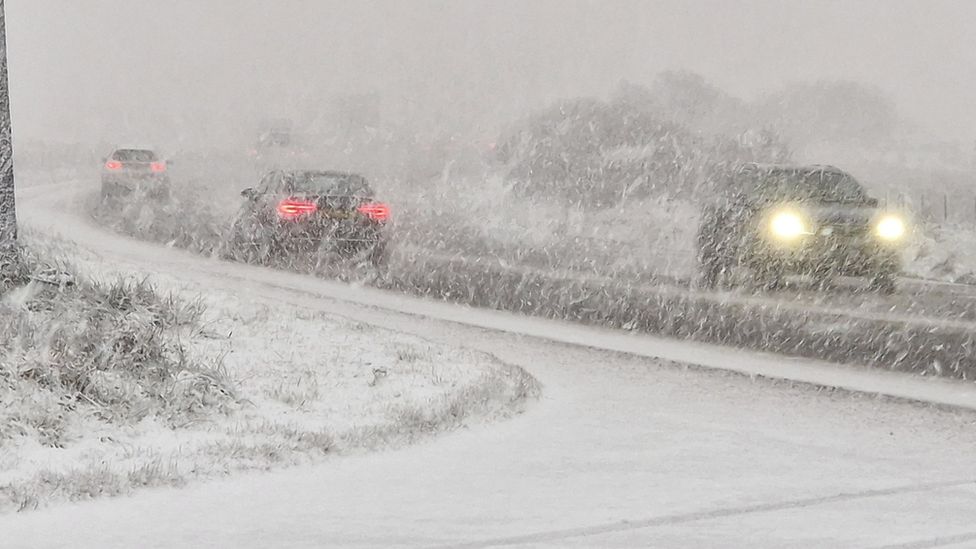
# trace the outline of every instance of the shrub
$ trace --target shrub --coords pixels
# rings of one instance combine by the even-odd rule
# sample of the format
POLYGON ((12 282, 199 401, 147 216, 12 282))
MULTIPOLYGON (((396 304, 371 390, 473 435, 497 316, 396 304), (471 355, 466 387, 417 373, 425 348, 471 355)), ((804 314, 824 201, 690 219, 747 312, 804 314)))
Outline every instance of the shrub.
POLYGON ((702 184, 712 179, 730 165, 741 162, 781 162, 789 159, 790 151, 776 134, 766 129, 747 129, 730 134, 704 133, 667 118, 661 113, 631 97, 619 97, 609 103, 594 99, 580 99, 563 102, 530 117, 498 145, 498 158, 505 166, 508 179, 515 191, 527 196, 558 198, 571 204, 592 207, 613 207, 629 199, 656 196, 686 198, 698 196, 702 184))

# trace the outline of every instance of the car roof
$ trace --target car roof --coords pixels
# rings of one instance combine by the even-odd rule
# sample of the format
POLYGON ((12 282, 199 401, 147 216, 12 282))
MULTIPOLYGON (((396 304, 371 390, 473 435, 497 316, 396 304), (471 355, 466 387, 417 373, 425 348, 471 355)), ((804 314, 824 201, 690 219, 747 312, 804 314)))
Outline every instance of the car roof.
POLYGON ((717 191, 716 200, 727 200, 730 195, 752 195, 756 189, 755 184, 760 180, 769 175, 780 173, 798 175, 802 177, 812 174, 829 174, 854 179, 850 174, 832 165, 816 164, 757 163, 744 163, 736 165, 734 169, 719 181, 723 181, 714 189, 717 191))
POLYGON ((772 172, 777 171, 808 172, 826 172, 847 175, 844 171, 832 165, 820 164, 809 164, 805 165, 799 164, 771 163, 747 163, 740 166, 740 171, 751 171, 772 172))
POLYGON ((283 170, 282 173, 289 175, 313 175, 335 177, 361 178, 366 179, 361 175, 356 173, 331 170, 283 170))

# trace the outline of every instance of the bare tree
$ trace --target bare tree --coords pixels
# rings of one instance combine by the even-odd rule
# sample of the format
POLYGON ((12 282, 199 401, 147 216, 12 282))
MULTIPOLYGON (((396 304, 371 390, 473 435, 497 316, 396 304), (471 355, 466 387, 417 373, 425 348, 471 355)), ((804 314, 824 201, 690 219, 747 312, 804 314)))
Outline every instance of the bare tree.
POLYGON ((15 254, 17 238, 17 227, 15 207, 12 138, 10 114, 5 27, 5 17, 4 0, 0 0, 0 265, 5 264, 15 254))

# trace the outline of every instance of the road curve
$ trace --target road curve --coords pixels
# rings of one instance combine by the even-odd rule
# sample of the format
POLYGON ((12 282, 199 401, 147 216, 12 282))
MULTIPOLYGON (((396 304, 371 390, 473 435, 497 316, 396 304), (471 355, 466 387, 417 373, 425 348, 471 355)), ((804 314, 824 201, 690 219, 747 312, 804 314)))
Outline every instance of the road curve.
POLYGON ((976 439, 974 412, 762 379, 719 370, 670 363, 658 357, 714 367, 725 365, 761 376, 778 363, 786 371, 855 383, 900 386, 907 397, 924 390, 946 402, 973 403, 973 392, 965 385, 934 383, 752 353, 666 341, 441 304, 246 266, 231 265, 107 234, 78 216, 26 195, 21 214, 28 228, 79 242, 83 264, 95 271, 151 272, 160 284, 198 292, 215 288, 326 311, 440 341, 469 346, 528 369, 545 384, 543 400, 522 417, 494 426, 475 426, 428 443, 396 451, 330 460, 316 466, 241 477, 174 490, 149 490, 134 497, 67 506, 26 514, 0 517, 0 547, 389 547, 393 546, 662 547, 961 547, 976 540, 976 527, 970 512, 976 502, 976 476, 968 459, 976 439))

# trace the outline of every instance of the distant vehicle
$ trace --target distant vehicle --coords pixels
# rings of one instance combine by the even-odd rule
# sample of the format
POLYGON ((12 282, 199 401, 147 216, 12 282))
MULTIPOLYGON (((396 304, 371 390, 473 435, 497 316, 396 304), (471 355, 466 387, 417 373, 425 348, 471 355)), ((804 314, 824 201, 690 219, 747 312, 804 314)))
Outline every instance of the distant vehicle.
POLYGON ((735 273, 748 272, 753 282, 766 289, 777 288, 788 275, 808 275, 825 287, 837 276, 867 277, 874 291, 889 294, 895 291, 895 278, 900 269, 899 249, 906 236, 906 222, 901 216, 883 211, 857 180, 845 172, 834 167, 817 165, 803 166, 749 164, 740 167, 716 186, 713 199, 704 206, 698 234, 698 254, 701 282, 704 287, 714 288, 724 280, 735 282, 735 273))
POLYGON ((390 206, 375 199, 375 193, 365 178, 357 174, 333 171, 290 171, 274 170, 263 177, 257 188, 249 188, 241 191, 246 201, 233 225, 229 246, 223 254, 225 258, 258 262, 286 257, 299 257, 320 253, 335 253, 344 258, 363 258, 378 267, 384 266, 387 258, 387 225, 390 218, 390 206))
POLYGON ((250 156, 261 156, 277 150, 287 150, 293 147, 294 143, 293 129, 291 121, 284 119, 276 119, 263 122, 256 141, 249 151, 250 156))
POLYGON ((114 151, 105 159, 101 172, 101 197, 106 198, 118 197, 138 193, 143 193, 148 196, 156 198, 167 198, 170 193, 170 182, 167 162, 159 157, 156 152, 150 149, 138 148, 119 148, 114 151))
POLYGON ((259 134, 257 143, 259 147, 286 147, 291 146, 293 129, 289 120, 275 120, 264 124, 264 128, 259 134))

